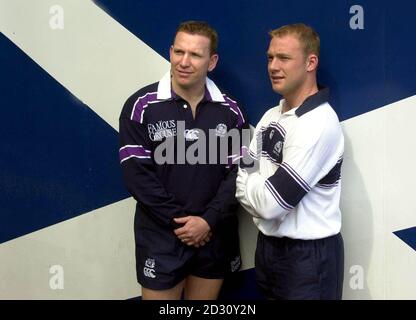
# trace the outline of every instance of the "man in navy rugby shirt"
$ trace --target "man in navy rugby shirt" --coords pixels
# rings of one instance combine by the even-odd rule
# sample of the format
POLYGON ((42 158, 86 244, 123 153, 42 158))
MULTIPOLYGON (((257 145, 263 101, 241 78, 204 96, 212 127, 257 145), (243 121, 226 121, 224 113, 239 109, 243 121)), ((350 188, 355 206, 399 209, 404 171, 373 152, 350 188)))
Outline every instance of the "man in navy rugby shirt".
POLYGON ((221 91, 206 75, 216 67, 218 59, 217 48, 218 39, 216 31, 204 22, 189 21, 181 24, 177 30, 173 44, 170 49, 171 69, 160 81, 139 90, 126 101, 120 117, 120 158, 124 179, 128 189, 137 202, 135 218, 136 262, 137 278, 142 287, 142 299, 179 299, 183 292, 185 299, 217 299, 225 274, 239 270, 241 264, 238 233, 238 221, 235 213, 238 203, 235 197, 235 180, 238 167, 232 162, 239 156, 240 142, 229 145, 223 143, 229 140, 228 133, 233 130, 241 133, 242 128, 248 125, 237 103, 221 91), (226 145, 225 156, 220 152, 226 145))
POLYGON ((253 215, 253 220, 259 230, 255 261, 257 283, 267 297, 273 299, 341 299, 343 279, 343 241, 340 233, 341 225, 341 214, 339 206, 341 186, 340 174, 344 145, 343 134, 336 114, 328 102, 328 89, 318 87, 316 77, 319 55, 320 40, 316 32, 311 28, 303 24, 286 25, 270 32, 271 40, 267 53, 268 59, 268 70, 273 90, 284 97, 277 106, 268 110, 257 125, 249 152, 251 156, 259 162, 258 171, 240 166, 237 179, 237 198, 246 210, 253 215))

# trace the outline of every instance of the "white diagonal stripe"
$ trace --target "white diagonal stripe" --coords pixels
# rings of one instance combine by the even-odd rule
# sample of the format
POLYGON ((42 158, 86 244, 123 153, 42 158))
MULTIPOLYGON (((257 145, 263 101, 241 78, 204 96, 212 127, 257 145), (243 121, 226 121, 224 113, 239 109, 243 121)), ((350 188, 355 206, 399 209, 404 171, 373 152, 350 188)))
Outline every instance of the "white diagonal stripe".
MULTIPOLYGON (((114 128, 118 131, 118 118, 124 102, 131 94, 143 86, 159 80, 169 68, 169 64, 166 60, 108 15, 91 1, 81 0, 38 0, 34 1, 20 0, 0 0, 0 31, 13 42, 54 78, 114 128), (49 8, 54 5, 60 5, 64 11, 64 30, 52 30, 49 25, 49 21, 53 15, 49 13, 49 8)), ((165 44, 168 51, 169 43, 165 44)))
POLYGON ((136 279, 134 253, 133 214, 135 207, 135 201, 130 198, 60 223, 4 243, 0 244, 0 299, 126 299, 141 296, 141 290, 136 279), (51 277, 50 268, 54 265, 62 265, 64 272, 64 289, 52 290, 49 285, 51 277))

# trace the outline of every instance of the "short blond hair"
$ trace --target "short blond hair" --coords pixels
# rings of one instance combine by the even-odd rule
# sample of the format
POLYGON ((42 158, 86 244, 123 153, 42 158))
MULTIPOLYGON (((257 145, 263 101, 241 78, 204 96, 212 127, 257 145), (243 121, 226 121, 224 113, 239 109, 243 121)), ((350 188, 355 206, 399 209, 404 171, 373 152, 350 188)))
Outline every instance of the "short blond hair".
POLYGON ((295 35, 303 47, 305 56, 307 56, 310 54, 314 54, 319 58, 320 48, 320 40, 319 36, 315 30, 311 27, 302 23, 297 23, 295 24, 291 24, 283 26, 277 29, 275 29, 269 32, 270 38, 277 37, 283 37, 287 35, 295 35))
POLYGON ((210 55, 216 54, 218 45, 218 35, 214 28, 213 28, 207 23, 203 21, 187 21, 180 24, 177 29, 175 35, 175 39, 178 32, 184 32, 190 34, 196 34, 204 36, 210 39, 210 55))

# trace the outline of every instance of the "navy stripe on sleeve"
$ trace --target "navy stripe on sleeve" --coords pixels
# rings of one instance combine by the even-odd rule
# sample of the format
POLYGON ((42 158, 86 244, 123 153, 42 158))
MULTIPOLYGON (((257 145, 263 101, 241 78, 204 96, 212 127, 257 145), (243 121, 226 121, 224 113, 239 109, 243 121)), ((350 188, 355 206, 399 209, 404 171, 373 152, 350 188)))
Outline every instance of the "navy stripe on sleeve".
POLYGON ((269 180, 266 180, 265 184, 267 188, 275 199, 278 204, 284 209, 289 211, 293 209, 294 207, 287 203, 279 193, 274 187, 269 180))
POLYGON ((275 199, 279 194, 279 201, 276 199, 281 206, 286 209, 289 208, 289 210, 294 208, 301 200, 310 189, 304 181, 300 184, 300 178, 294 171, 292 172, 285 167, 281 165, 277 170, 274 175, 269 178, 266 182, 267 188, 272 187, 276 194, 275 199), (285 205, 281 205, 282 201, 285 205))
POLYGON ((341 158, 340 158, 334 167, 330 170, 328 174, 319 181, 318 184, 322 186, 333 186, 337 185, 339 180, 340 180, 341 174, 341 168, 343 159, 341 158))

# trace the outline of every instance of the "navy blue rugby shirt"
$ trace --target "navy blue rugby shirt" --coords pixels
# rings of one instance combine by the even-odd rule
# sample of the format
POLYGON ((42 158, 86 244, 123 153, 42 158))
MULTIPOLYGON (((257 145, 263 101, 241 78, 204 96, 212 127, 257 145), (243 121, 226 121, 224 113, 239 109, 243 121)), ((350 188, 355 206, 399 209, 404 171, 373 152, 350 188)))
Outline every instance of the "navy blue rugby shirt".
POLYGON ((154 222, 165 227, 176 228, 173 218, 190 215, 198 215, 205 219, 212 229, 222 220, 234 214, 238 204, 235 198, 237 165, 232 163, 239 155, 241 140, 233 140, 233 144, 229 143, 225 156, 220 157, 220 139, 232 140, 226 134, 233 128, 241 133, 243 128, 250 128, 247 119, 236 102, 221 92, 211 80, 207 78, 204 97, 196 109, 195 120, 193 117, 190 105, 183 99, 174 93, 171 87, 170 73, 167 73, 160 81, 145 87, 133 94, 126 102, 121 113, 119 125, 120 133, 120 159, 124 180, 128 190, 137 201, 136 213, 140 211, 148 215, 154 222), (164 157, 172 159, 173 154, 173 162, 160 164, 155 161, 155 155, 170 136, 174 136, 173 153, 161 152, 164 157), (202 157, 198 158, 199 163, 191 164, 186 156, 187 151, 200 157, 201 147, 197 147, 196 143, 202 143, 201 130, 206 138, 206 152, 205 165, 202 157), (210 141, 217 145, 216 156, 207 152, 210 141))

